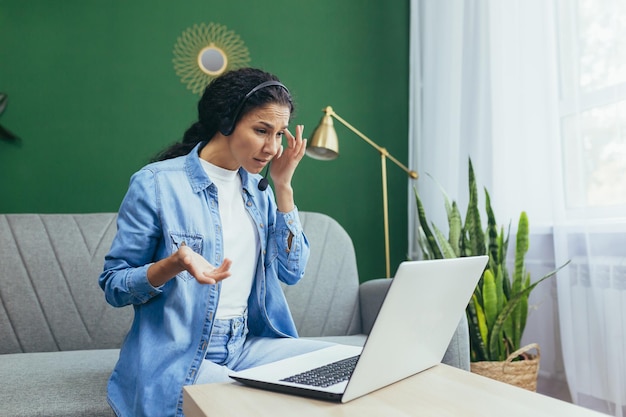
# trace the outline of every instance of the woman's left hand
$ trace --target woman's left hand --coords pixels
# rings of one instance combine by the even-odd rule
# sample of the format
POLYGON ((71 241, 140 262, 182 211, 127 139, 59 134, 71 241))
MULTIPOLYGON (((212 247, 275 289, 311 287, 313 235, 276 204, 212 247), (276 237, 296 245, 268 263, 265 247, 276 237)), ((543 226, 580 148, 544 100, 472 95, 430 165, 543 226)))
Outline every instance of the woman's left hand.
POLYGON ((296 125, 295 137, 288 129, 285 129, 285 133, 287 148, 282 148, 272 161, 270 170, 271 177, 276 188, 283 186, 290 186, 293 175, 299 163, 303 157, 306 149, 307 139, 303 139, 302 135, 304 129, 303 125, 296 125))

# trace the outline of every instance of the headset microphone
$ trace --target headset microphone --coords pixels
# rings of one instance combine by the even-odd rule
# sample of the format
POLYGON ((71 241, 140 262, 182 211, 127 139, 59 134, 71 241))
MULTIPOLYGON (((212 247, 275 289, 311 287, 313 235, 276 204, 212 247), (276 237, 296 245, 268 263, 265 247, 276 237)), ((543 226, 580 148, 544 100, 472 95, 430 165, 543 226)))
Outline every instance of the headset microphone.
POLYGON ((268 162, 268 163, 265 169, 265 174, 263 174, 263 178, 259 181, 258 185, 258 189, 261 191, 265 191, 267 188, 269 184, 269 182, 267 179, 268 170, 270 166, 271 162, 268 162))

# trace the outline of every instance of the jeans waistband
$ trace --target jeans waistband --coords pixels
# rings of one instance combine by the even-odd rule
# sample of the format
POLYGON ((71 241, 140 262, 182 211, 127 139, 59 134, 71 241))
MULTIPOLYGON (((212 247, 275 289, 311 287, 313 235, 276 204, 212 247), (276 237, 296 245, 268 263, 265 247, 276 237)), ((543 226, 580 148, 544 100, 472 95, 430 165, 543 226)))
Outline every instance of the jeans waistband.
POLYGON ((212 334, 221 334, 235 336, 240 336, 246 334, 247 324, 247 315, 243 315, 245 316, 241 316, 228 319, 214 319, 212 334))

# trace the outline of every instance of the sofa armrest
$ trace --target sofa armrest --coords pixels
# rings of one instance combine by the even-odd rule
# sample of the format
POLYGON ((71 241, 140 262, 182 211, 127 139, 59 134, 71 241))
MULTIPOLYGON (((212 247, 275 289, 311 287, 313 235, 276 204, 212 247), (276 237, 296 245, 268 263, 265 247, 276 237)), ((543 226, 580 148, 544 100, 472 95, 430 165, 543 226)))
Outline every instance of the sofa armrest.
POLYGON ((469 329, 466 314, 464 313, 453 336, 442 361, 444 363, 470 372, 470 350, 469 329))
POLYGON ((361 316, 361 325, 362 333, 369 334, 373 326, 375 320, 392 281, 392 279, 382 278, 380 279, 373 279, 360 284, 359 289, 359 296, 361 316))

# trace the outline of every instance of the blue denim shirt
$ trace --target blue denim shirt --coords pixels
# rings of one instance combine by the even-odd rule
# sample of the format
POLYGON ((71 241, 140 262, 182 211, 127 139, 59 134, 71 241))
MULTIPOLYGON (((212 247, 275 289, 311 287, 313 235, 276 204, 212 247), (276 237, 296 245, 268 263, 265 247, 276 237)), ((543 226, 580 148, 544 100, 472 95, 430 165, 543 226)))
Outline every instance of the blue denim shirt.
MULTIPOLYGON (((195 383, 196 374, 205 355, 220 294, 221 285, 202 285, 185 271, 159 288, 153 287, 147 279, 146 271, 153 262, 171 255, 183 241, 217 267, 223 260, 223 242, 216 187, 201 166, 198 154, 202 142, 189 155, 150 164, 133 175, 118 214, 118 230, 109 252, 105 258, 104 270, 99 279, 107 301, 115 307, 133 305, 135 314, 132 326, 121 348, 120 358, 109 380, 108 391, 109 402, 119 416, 165 416, 182 415, 182 386, 195 383)), ((279 281, 293 285, 302 277, 310 252, 296 209, 288 213, 279 213, 271 190, 259 191, 257 185, 261 177, 240 169, 245 206, 253 219, 260 237, 261 247, 252 289, 248 303, 249 330, 252 335, 271 337, 297 337, 297 332, 279 281), (290 247, 288 240, 293 235, 290 247)))

